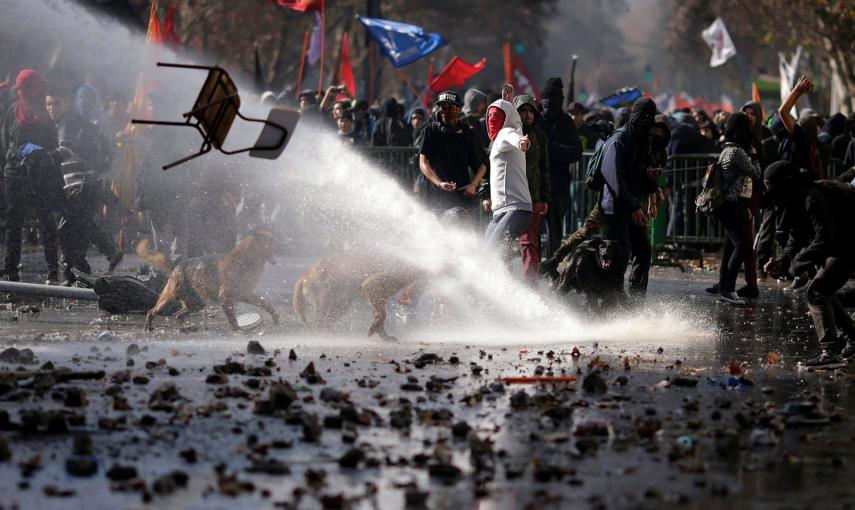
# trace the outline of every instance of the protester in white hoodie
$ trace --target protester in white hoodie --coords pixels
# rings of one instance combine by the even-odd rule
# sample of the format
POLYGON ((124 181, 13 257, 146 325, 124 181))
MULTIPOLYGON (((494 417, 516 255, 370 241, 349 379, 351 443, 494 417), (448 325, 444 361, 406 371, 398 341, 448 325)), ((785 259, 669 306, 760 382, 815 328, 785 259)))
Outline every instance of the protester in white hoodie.
POLYGON ((532 216, 532 202, 526 174, 525 152, 529 146, 528 137, 523 135, 520 116, 510 101, 513 94, 511 89, 502 92, 504 99, 497 100, 488 107, 487 116, 487 130, 492 143, 490 154, 490 183, 492 219, 487 228, 485 237, 490 244, 501 247, 503 258, 509 259, 512 244, 527 228, 532 216))

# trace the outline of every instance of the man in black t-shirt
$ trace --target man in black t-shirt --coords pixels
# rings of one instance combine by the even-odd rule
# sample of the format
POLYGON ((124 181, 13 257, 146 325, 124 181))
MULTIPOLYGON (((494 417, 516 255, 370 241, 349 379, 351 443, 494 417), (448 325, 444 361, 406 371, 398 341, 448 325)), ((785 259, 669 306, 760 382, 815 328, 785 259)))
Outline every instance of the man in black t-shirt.
POLYGON ((459 95, 453 91, 446 91, 439 94, 437 102, 439 109, 438 120, 429 124, 425 130, 420 150, 419 167, 427 182, 425 197, 429 208, 436 210, 446 210, 456 207, 471 208, 474 203, 476 188, 486 172, 485 153, 479 138, 470 128, 460 121, 460 114, 462 106, 459 95))

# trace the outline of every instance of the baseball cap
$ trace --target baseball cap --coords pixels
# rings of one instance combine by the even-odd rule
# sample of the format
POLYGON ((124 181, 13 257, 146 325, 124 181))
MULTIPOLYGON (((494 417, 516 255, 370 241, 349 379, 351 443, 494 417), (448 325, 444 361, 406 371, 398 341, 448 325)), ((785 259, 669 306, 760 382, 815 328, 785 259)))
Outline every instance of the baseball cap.
POLYGON ((452 90, 448 90, 440 93, 436 101, 437 104, 446 103, 452 103, 458 106, 462 107, 462 103, 460 97, 458 93, 452 90))

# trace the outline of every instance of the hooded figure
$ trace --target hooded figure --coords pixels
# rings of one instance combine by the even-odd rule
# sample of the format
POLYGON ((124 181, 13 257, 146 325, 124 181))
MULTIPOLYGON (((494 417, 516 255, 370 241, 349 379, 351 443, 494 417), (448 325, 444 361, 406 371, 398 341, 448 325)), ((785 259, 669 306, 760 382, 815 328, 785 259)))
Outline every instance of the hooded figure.
POLYGON ((485 236, 489 244, 502 247, 502 257, 508 262, 510 253, 510 242, 520 237, 529 225, 532 215, 532 202, 526 175, 525 151, 529 148, 528 138, 523 135, 521 119, 513 104, 500 98, 488 107, 487 118, 488 135, 492 141, 490 152, 490 192, 493 217, 487 228, 485 236))
POLYGON ((74 103, 75 109, 83 121, 90 122, 97 120, 96 112, 97 102, 97 93, 95 89, 88 85, 83 85, 78 89, 74 103))
MULTIPOLYGON (((582 145, 573 120, 562 108, 564 97, 562 80, 558 78, 549 78, 542 90, 540 125, 547 137, 550 174, 551 195, 547 215, 549 227, 549 250, 555 250, 561 243, 565 230, 571 230, 569 223, 565 226, 565 217, 569 208, 581 203, 581 200, 571 200, 571 165, 582 158, 582 145)), ((583 207, 573 208, 573 215, 578 218, 588 213, 583 207)))
POLYGON ((823 127, 821 132, 818 136, 819 140, 830 145, 833 139, 846 131, 846 116, 838 112, 830 117, 823 127))
POLYGON ((372 145, 376 147, 381 146, 397 147, 404 146, 409 146, 412 142, 412 130, 408 124, 405 124, 401 117, 401 105, 393 98, 388 98, 383 104, 380 117, 377 121, 374 132, 372 136, 372 145))
POLYGON ((820 267, 816 274, 807 286, 806 297, 821 349, 820 353, 813 357, 799 362, 800 366, 820 368, 835 368, 846 365, 845 360, 855 356, 855 325, 834 294, 846 283, 855 266, 855 238, 851 234, 851 219, 855 214, 855 199, 849 184, 834 182, 813 182, 810 174, 787 162, 778 162, 769 166, 764 174, 768 197, 783 214, 781 229, 789 233, 789 240, 780 260, 775 260, 771 273, 782 273, 788 268, 795 275, 820 267), (838 335, 838 329, 843 332, 845 336, 838 335))
MULTIPOLYGON (((846 160, 847 154, 847 149, 850 142, 855 136, 855 113, 851 113, 846 119, 844 123, 844 130, 833 138, 831 144, 831 153, 832 157, 837 159, 846 160)), ((848 166, 844 165, 843 169, 848 169, 852 167, 852 163, 848 166)))
POLYGON ((479 112, 480 107, 486 100, 487 94, 476 88, 469 88, 464 95, 464 103, 462 109, 463 114, 468 117, 473 115, 477 118, 480 118, 483 114, 483 112, 479 112))
POLYGON ((515 210, 532 211, 532 202, 526 175, 525 153, 522 147, 525 140, 526 150, 529 142, 522 132, 522 123, 518 113, 511 102, 500 99, 489 105, 488 112, 496 111, 496 115, 488 115, 488 133, 492 142, 490 153, 491 185, 491 203, 494 217, 508 211, 515 210))

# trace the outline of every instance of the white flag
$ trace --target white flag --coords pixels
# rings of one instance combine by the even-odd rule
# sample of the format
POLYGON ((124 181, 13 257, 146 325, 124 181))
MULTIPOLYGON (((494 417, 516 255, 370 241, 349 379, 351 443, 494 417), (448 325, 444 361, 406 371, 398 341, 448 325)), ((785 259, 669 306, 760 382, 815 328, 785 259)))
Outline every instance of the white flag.
MULTIPOLYGON (((795 84, 802 47, 798 46, 794 55, 789 62, 782 53, 778 52, 779 60, 780 86, 781 102, 783 103, 789 95, 795 84)), ((795 105, 791 111, 791 116, 796 117, 796 110, 795 105)))
POLYGON ((721 65, 737 53, 736 49, 728 32, 723 20, 719 17, 706 29, 702 33, 703 39, 712 51, 710 62, 710 67, 716 67, 721 65))

